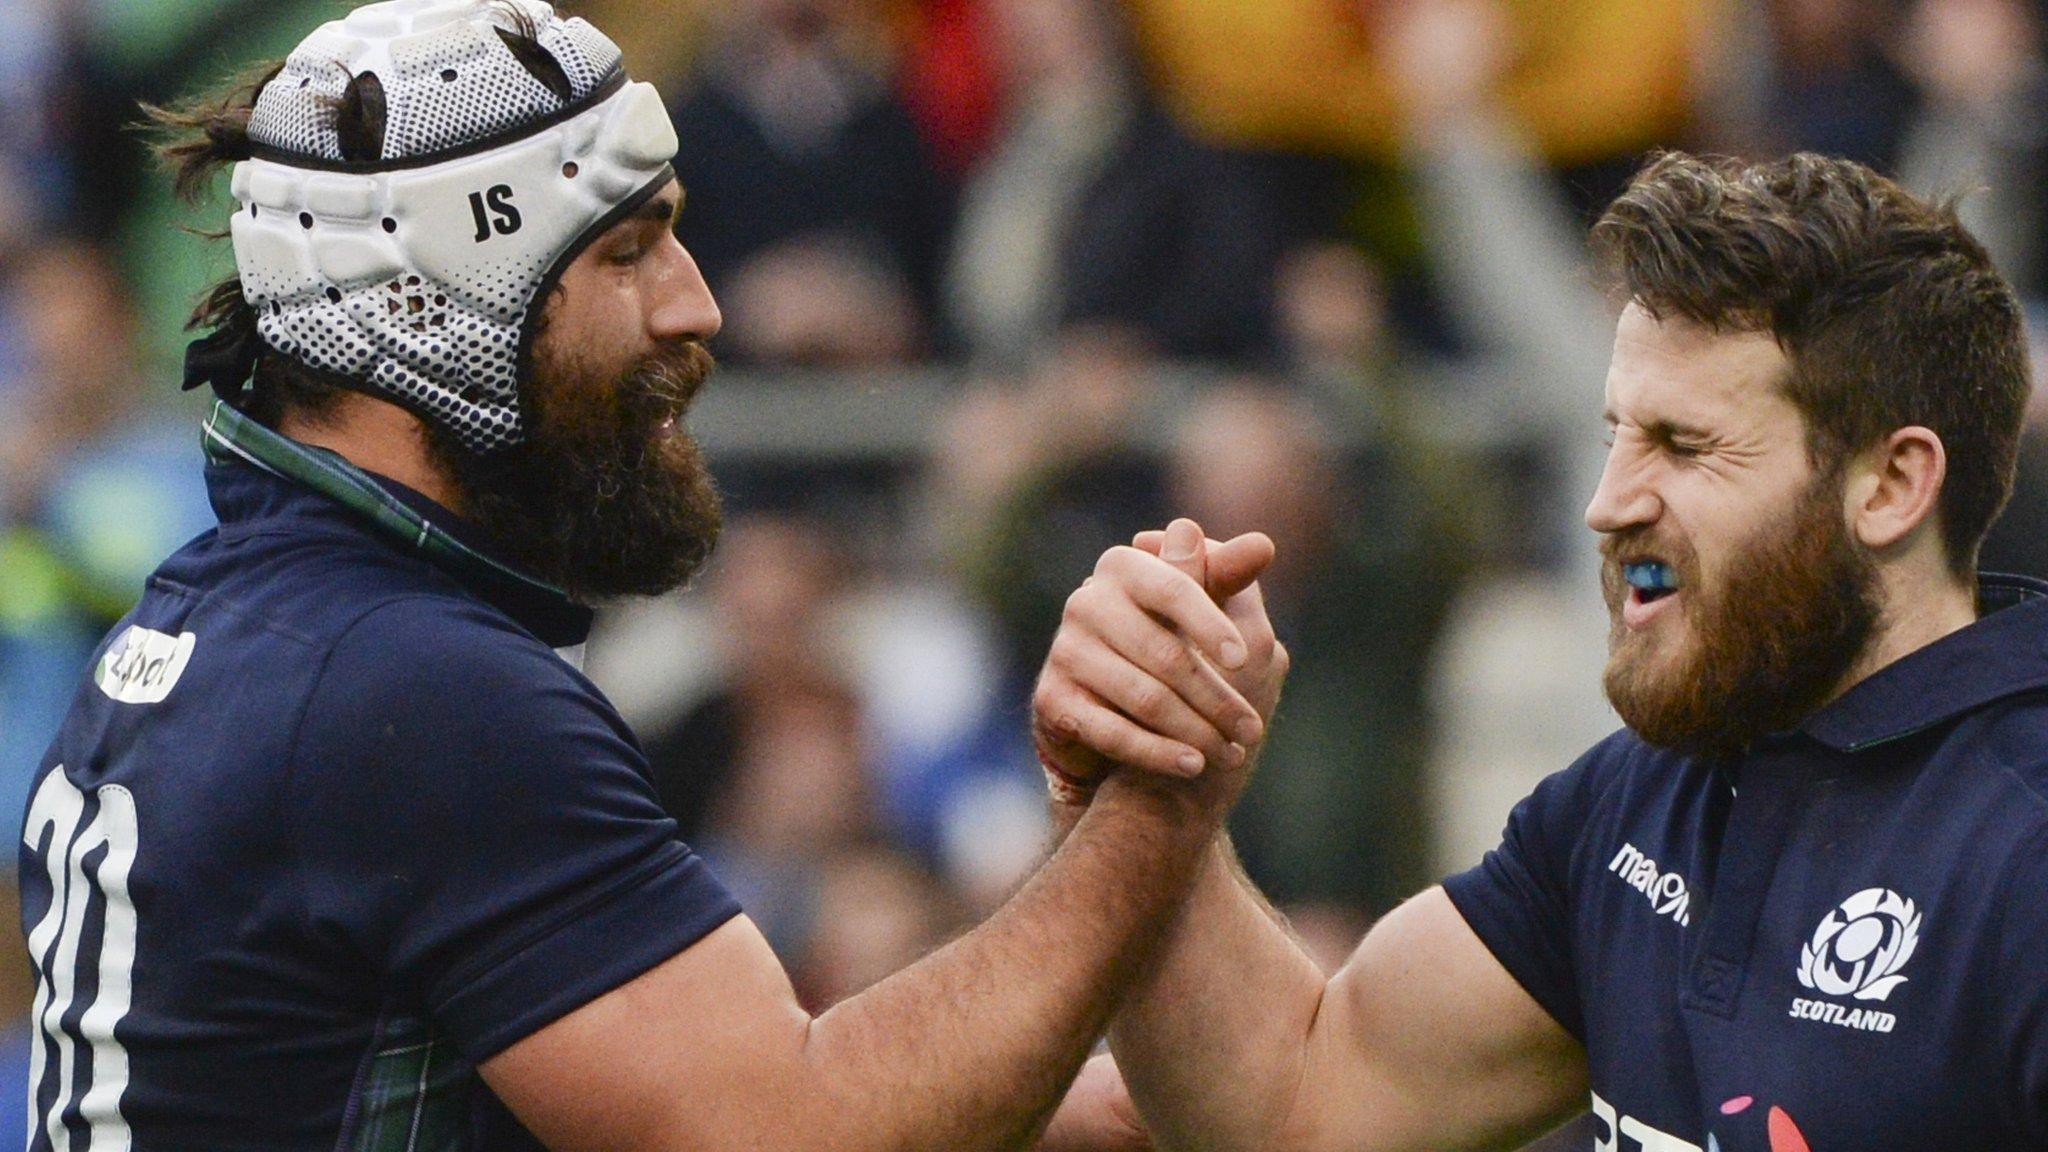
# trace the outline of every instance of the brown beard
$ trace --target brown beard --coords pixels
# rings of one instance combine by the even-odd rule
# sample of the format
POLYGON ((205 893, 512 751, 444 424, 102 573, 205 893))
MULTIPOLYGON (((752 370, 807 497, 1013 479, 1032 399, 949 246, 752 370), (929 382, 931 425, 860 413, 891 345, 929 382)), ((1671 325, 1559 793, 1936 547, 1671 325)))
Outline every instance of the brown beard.
POLYGON ((1733 756, 1765 734, 1792 729, 1830 699, 1867 648, 1880 613, 1873 561, 1851 539, 1841 514, 1839 477, 1822 476, 1806 489, 1786 515, 1755 530, 1732 559, 1718 588, 1701 581, 1696 556, 1682 541, 1661 542, 1648 532, 1604 537, 1603 589, 1613 621, 1604 687, 1609 700, 1630 728, 1652 745, 1702 755, 1733 756), (1621 621, 1621 606, 1628 592, 1620 558, 1649 552, 1665 560, 1679 576, 1691 649, 1657 671, 1647 636, 1633 635, 1621 621))
POLYGON ((464 495, 465 515, 492 537, 506 559, 587 603, 623 595, 656 595, 680 586, 700 569, 714 549, 722 522, 720 499, 697 444, 682 427, 683 416, 714 366, 711 354, 697 341, 658 350, 613 376, 575 358, 538 354, 532 381, 522 392, 529 428, 525 441, 485 457, 436 446, 464 495), (672 432, 661 429, 668 418, 677 422, 672 432))

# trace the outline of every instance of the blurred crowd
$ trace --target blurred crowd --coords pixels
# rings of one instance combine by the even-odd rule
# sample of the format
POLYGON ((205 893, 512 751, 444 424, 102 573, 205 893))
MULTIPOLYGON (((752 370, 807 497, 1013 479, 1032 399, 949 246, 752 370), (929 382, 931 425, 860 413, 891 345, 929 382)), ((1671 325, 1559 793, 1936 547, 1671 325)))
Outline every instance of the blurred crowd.
MULTIPOLYGON (((590 649, 591 670, 642 734, 664 802, 746 902, 818 1006, 904 965, 998 903, 1045 850, 1042 784, 1026 736, 1028 688, 1065 601, 1103 549, 1185 514, 1219 537, 1259 528, 1279 543, 1265 592, 1295 668, 1259 774, 1232 824, 1249 870, 1332 963, 1378 913, 1486 848, 1513 800, 1612 726, 1597 686, 1606 630, 1581 510, 1602 461, 1599 395, 1615 309, 1586 258, 1585 226, 1651 149, 1847 154, 1928 193, 1950 193, 2031 305, 2048 298, 2048 4, 2022 0, 589 0, 561 5, 605 27, 671 100, 687 202, 678 230, 722 301, 722 363, 698 428, 728 495, 729 534, 698 586, 663 600, 609 608, 590 649)), ((154 562, 212 522, 198 475, 197 402, 175 388, 183 313, 229 253, 180 227, 217 225, 174 204, 133 126, 137 100, 172 101, 283 51, 346 6, 327 0, 9 0, 0 6, 0 773, 0 810, 19 811, 31 771, 100 633, 123 612, 154 562)), ((1987 550, 1986 567, 2048 574, 2048 434, 2026 449, 2020 493, 1987 550)))

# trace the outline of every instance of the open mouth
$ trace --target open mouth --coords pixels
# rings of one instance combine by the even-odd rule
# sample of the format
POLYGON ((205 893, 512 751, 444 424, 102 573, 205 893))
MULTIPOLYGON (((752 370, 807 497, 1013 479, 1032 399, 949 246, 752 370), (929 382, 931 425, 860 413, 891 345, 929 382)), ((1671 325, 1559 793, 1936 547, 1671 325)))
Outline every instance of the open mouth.
POLYGON ((1654 560, 1638 560, 1623 564, 1623 574, 1635 597, 1642 604, 1651 604, 1669 597, 1678 591, 1678 583, 1675 571, 1665 562, 1654 560))

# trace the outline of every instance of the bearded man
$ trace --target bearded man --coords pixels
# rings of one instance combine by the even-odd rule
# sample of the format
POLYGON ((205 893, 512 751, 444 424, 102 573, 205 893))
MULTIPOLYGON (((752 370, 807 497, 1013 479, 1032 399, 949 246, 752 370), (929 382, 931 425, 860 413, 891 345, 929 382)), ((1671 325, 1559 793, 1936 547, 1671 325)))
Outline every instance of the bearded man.
MULTIPOLYGON (((2029 380, 2016 298, 1948 207, 1925 204, 1858 165, 1809 155, 1755 164, 1668 155, 1649 163, 1594 228, 1625 298, 1605 393, 1611 454, 1585 519, 1600 535, 1613 635, 1605 689, 1627 726, 1523 800, 1483 864, 1413 899, 1374 927, 1342 970, 1325 980, 1243 878, 1220 839, 1160 963, 1111 1028, 1129 1090, 1163 1146, 1211 1149, 1486 1149, 1515 1147, 1591 1106, 1598 1150, 1782 1152, 2044 1147, 2048 1132, 2048 632, 2048 585, 1973 573, 1979 542, 2008 495, 2029 380)), ((1127 578, 1201 584, 1222 600, 1252 649, 1241 669, 1213 668, 1163 623, 1124 611, 1069 615, 1037 693, 1042 751, 1065 778, 1176 755, 1234 721, 1209 703, 1230 683, 1271 716, 1285 670, 1239 541, 1164 560, 1152 536, 1089 586, 1100 597, 1127 578)))
MULTIPOLYGON (((673 231, 676 139, 657 92, 628 81, 611 40, 535 0, 393 0, 323 26, 251 88, 163 120, 188 131, 169 151, 187 191, 233 165, 235 277, 208 297, 186 375, 220 394, 204 429, 218 526, 167 560, 102 648, 38 774, 19 857, 24 925, 36 970, 30 1145, 37 1149, 976 1149, 1019 1148, 1037 1135, 1165 927, 1244 775, 1237 769, 1115 776, 1034 879, 983 927, 815 1019, 803 1009, 763 937, 664 817, 633 734, 574 664, 596 598, 671 589, 706 559, 718 530, 718 500, 681 418, 707 373, 719 309, 673 231)), ((1220 646, 1243 643, 1222 611, 1191 585, 1180 601, 1145 602, 1220 646)), ((1127 1147, 1132 1125, 1114 1116, 1074 1138, 1127 1147)), ((1201 753, 1242 763, 1242 751, 1217 740, 1201 753)))

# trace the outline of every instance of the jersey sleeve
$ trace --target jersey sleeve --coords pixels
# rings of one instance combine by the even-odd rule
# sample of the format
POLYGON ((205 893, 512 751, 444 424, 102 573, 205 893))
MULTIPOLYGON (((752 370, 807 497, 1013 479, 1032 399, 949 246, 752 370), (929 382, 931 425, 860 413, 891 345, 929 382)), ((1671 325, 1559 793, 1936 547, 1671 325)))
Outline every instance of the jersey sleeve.
POLYGON ((595 688, 545 646, 478 605, 425 596, 387 604, 354 625, 332 651, 299 725, 288 790, 310 930, 339 937, 378 970, 383 986, 424 1014, 472 1061, 481 1061, 680 952, 738 913, 738 905, 698 858, 676 840, 633 737, 595 688))
POLYGON ((1455 907, 1500 963, 1555 1020, 1582 1043, 1585 1039, 1584 1016, 1575 970, 1570 870, 1574 852, 1590 815, 1593 776, 1612 742, 1597 746, 1569 768, 1546 779, 1513 809, 1500 842, 1476 867, 1447 879, 1443 886, 1455 907))

